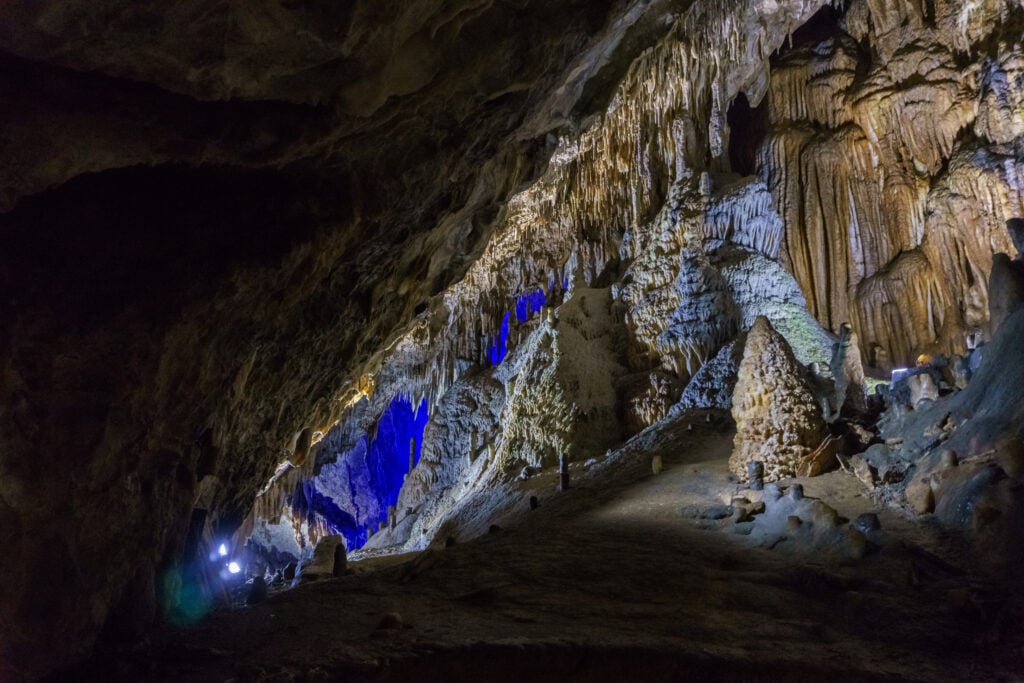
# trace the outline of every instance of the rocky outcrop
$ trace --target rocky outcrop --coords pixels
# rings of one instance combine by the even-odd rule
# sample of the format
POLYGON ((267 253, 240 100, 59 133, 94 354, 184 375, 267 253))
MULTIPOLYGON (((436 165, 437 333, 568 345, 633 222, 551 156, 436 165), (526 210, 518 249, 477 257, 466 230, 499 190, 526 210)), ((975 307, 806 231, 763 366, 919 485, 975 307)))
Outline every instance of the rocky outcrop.
POLYGON ((737 428, 733 452, 729 460, 730 471, 744 482, 748 476, 747 464, 756 461, 764 463, 764 481, 773 481, 792 476, 812 476, 825 470, 831 463, 822 461, 816 452, 827 434, 820 407, 802 378, 802 369, 782 336, 774 330, 766 318, 760 316, 748 333, 733 398, 732 414, 737 428))
POLYGON ((866 382, 857 335, 847 323, 842 323, 839 338, 834 346, 830 366, 835 388, 829 407, 830 414, 827 419, 832 419, 840 414, 844 408, 855 413, 863 413, 866 408, 866 382))
POLYGON ((1019 259, 1011 260, 1007 254, 1000 253, 993 257, 992 269, 989 280, 989 326, 990 334, 994 335, 1002 325, 1006 318, 1024 303, 1024 260, 1019 259))
POLYGON ((670 415, 678 415, 690 409, 709 409, 714 408, 731 410, 734 391, 745 344, 746 335, 741 335, 738 339, 723 346, 711 361, 703 365, 686 386, 678 402, 670 411, 670 415))
POLYGON ((1018 308, 1004 323, 991 343, 986 346, 980 367, 964 390, 924 402, 919 409, 884 423, 883 436, 890 437, 899 433, 900 445, 890 460, 913 465, 904 490, 907 506, 918 514, 933 513, 942 524, 966 532, 973 541, 973 561, 989 570, 1005 571, 1017 567, 1024 558, 1024 544, 1020 540, 1019 527, 1024 517, 1021 492, 1024 481, 1024 404, 1021 400, 1021 387, 1024 383, 1024 366, 1018 362, 1020 334, 1024 334, 1024 308, 1018 308))
POLYGON ((178 565, 201 480, 211 534, 232 535, 279 464, 292 453, 300 433, 326 433, 355 395, 365 395, 373 359, 479 255, 504 200, 543 170, 551 151, 546 133, 604 107, 604 98, 633 57, 662 35, 670 3, 654 2, 636 10, 609 3, 438 3, 428 0, 383 13, 373 3, 355 2, 333 7, 259 2, 250 4, 42 3, 6 8, 0 35, 0 88, 5 94, 0 172, 0 284, 5 332, 0 340, 0 424, 5 589, 0 597, 0 661, 34 676, 86 653, 112 613, 136 613, 121 623, 150 624, 164 575, 178 565))

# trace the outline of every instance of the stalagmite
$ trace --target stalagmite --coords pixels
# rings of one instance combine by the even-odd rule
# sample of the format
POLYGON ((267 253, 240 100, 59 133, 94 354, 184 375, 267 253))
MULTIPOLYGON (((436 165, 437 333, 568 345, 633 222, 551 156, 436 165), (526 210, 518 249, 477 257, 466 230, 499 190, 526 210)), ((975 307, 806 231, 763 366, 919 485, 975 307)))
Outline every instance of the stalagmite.
POLYGON ((839 339, 834 346, 832 359, 830 366, 835 385, 834 398, 830 405, 834 412, 829 418, 830 422, 845 408, 861 414, 866 408, 866 383, 857 335, 847 322, 840 326, 839 339))
POLYGON ((813 461, 812 455, 827 433, 815 398, 803 380, 801 369, 787 343, 772 327, 766 318, 760 316, 748 334, 733 399, 732 414, 738 426, 729 463, 731 472, 745 482, 749 478, 748 463, 756 461, 764 463, 764 481, 773 482, 785 477, 820 474, 829 463, 813 461))

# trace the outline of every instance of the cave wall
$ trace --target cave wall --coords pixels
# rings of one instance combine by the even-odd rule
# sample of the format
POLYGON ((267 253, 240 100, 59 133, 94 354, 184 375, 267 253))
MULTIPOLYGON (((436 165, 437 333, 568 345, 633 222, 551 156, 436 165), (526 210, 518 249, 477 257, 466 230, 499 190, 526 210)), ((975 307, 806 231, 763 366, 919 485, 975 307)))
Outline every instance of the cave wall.
MULTIPOLYGON (((993 253, 1010 249, 1004 221, 1021 213, 1021 95, 1020 44, 1024 15, 1020 6, 1011 2, 937 3, 848 2, 843 13, 828 7, 794 34, 792 43, 775 56, 763 114, 769 124, 756 160, 756 172, 767 182, 784 225, 783 260, 800 284, 812 313, 833 333, 846 321, 859 331, 864 358, 881 358, 882 369, 909 364, 922 352, 964 353, 966 332, 987 332, 988 300, 987 283, 993 253)), ((758 118, 748 113, 743 122, 758 118)))
MULTIPOLYGON (((1008 1, 912 3, 850 2, 841 13, 817 0, 694 2, 445 3, 422 0, 388 13, 372 3, 185 3, 168 10, 141 3, 52 1, 6 5, 0 28, 0 87, 7 96, 0 147, 0 274, 6 334, 0 337, 0 527, 4 542, 0 661, 11 670, 43 672, 85 654, 111 618, 128 637, 143 630, 155 609, 157 578, 178 563, 192 507, 208 508, 211 530, 244 538, 260 520, 281 520, 283 501, 367 435, 394 395, 427 400, 432 414, 487 361, 488 348, 519 295, 565 282, 569 291, 610 288, 623 368, 653 388, 622 426, 624 436, 665 414, 682 385, 759 314, 767 314, 805 363, 819 359, 838 323, 852 321, 870 359, 882 348, 894 364, 927 349, 958 350, 965 330, 985 326, 990 254, 1009 248, 1001 221, 1021 212, 1021 6, 1008 1), (259 500, 254 497, 288 458, 294 461, 259 500), (297 453, 302 432, 322 441, 297 453)), ((482 413, 474 431, 438 434, 398 505, 413 508, 441 494, 421 479, 440 467, 453 492, 471 475, 497 488, 502 481, 485 456, 455 467, 445 459, 480 452, 479 434, 494 438, 509 383, 478 388, 488 400, 450 409, 482 413)), ((320 519, 286 519, 307 541, 330 530, 320 519)), ((423 516, 433 535, 457 503, 423 516)), ((512 354, 537 331, 512 325, 512 354)))
MULTIPOLYGON (((721 366, 728 371, 731 341, 763 314, 781 331, 803 364, 817 363, 826 375, 834 332, 847 320, 859 331, 863 355, 882 370, 912 361, 920 352, 962 352, 965 332, 984 328, 987 315, 986 284, 992 253, 1009 248, 1003 221, 1019 212, 1019 112, 1012 95, 1021 9, 1007 3, 890 6, 853 2, 839 8, 821 3, 695 5, 680 17, 667 36, 633 62, 609 100, 608 110, 580 134, 562 136, 544 176, 509 201, 487 246, 462 280, 443 293, 443 307, 428 314, 430 333, 421 372, 401 378, 441 398, 466 370, 487 362, 488 341, 502 335, 512 299, 550 282, 612 283, 613 311, 623 328, 626 367, 617 402, 625 436, 665 416, 681 393, 686 404, 728 408, 730 389, 699 371, 724 348, 721 366), (699 386, 681 391, 694 375, 699 386)), ((559 398, 552 395, 548 429, 499 434, 488 428, 496 459, 549 438, 562 451, 559 398)), ((509 415, 536 413, 542 386, 528 382, 507 397, 509 415)), ((433 495, 423 487, 408 497, 410 510, 433 495)), ((529 378, 559 365, 552 355, 529 378)), ((432 500, 433 518, 443 520, 445 507, 432 500)), ((511 346, 533 338, 513 330, 511 346)), ((375 368, 402 362, 395 353, 375 368)), ((551 465, 551 457, 516 461, 551 465)))

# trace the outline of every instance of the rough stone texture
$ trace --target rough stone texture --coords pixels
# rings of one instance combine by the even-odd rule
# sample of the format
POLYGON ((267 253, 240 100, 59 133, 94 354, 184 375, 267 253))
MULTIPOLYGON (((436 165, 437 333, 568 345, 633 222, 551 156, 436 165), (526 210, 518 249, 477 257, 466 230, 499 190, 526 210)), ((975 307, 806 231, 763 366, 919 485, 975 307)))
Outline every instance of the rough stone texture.
POLYGON ((420 463, 410 476, 400 494, 398 502, 400 521, 398 528, 388 539, 379 539, 370 545, 406 543, 409 549, 424 549, 440 530, 450 514, 466 496, 467 491, 478 479, 481 472, 496 465, 491 451, 500 433, 499 417, 505 404, 504 386, 487 373, 470 374, 456 383, 440 402, 425 430, 420 463))
POLYGON ((650 372, 644 372, 629 376, 620 384, 620 389, 625 417, 625 428, 628 434, 634 434, 666 417, 680 398, 682 383, 674 374, 657 369, 650 372))
POLYGON ((678 401, 670 410, 670 415, 677 416, 690 409, 710 409, 715 408, 727 410, 732 409, 732 399, 745 343, 746 335, 741 335, 737 340, 724 345, 710 362, 704 364, 687 385, 678 401))
POLYGON ((1003 222, 1021 212, 1019 143, 1023 129, 1019 106, 1022 69, 1019 45, 1023 14, 1018 3, 992 0, 974 4, 939 2, 933 6, 907 2, 883 3, 868 0, 849 3, 844 15, 824 9, 814 21, 794 34, 794 48, 783 52, 772 72, 766 103, 743 122, 761 122, 769 129, 755 165, 772 192, 785 227, 781 256, 801 285, 812 313, 831 331, 847 320, 860 332, 863 353, 878 344, 897 365, 905 365, 924 349, 963 353, 965 332, 982 328, 987 314, 987 282, 994 252, 1008 249, 1003 222))
POLYGON ((559 308, 557 325, 543 323, 499 372, 506 384, 507 403, 500 419, 501 434, 496 453, 502 467, 509 471, 518 471, 524 465, 549 467, 555 465, 563 453, 572 460, 601 455, 621 438, 616 380, 623 372, 616 349, 609 289, 576 288, 570 299, 559 308))
POLYGON ((991 273, 989 280, 989 327, 990 335, 994 335, 1007 317, 1015 310, 1024 304, 1024 262, 1020 258, 1011 260, 1007 254, 994 254, 991 273))
POLYGON ((0 279, 4 322, 0 350, 4 554, 0 658, 30 672, 48 670, 86 652, 119 602, 138 609, 142 625, 151 617, 157 577, 178 560, 199 480, 214 476, 221 486, 210 505, 212 527, 230 534, 304 428, 325 432, 360 385, 361 366, 411 320, 415 309, 454 281, 483 246, 502 201, 542 169, 551 151, 545 134, 605 106, 603 99, 634 55, 667 30, 672 3, 656 2, 628 13, 617 3, 442 3, 425 0, 384 12, 375 4, 188 3, 174 7, 134 2, 52 2, 6 5, 0 34, 4 161, 0 166, 0 279))
POLYGON ((300 564, 298 568, 295 580, 301 582, 322 579, 334 576, 336 553, 340 545, 344 553, 344 539, 339 535, 330 535, 322 538, 317 542, 311 557, 300 564))
POLYGON ((844 407, 857 413, 863 412, 866 407, 866 381, 857 334, 845 322, 840 328, 839 341, 834 345, 830 367, 834 382, 835 390, 830 405, 833 414, 837 417, 844 407))
POLYGON ((974 542, 974 559, 978 564, 1003 570, 1017 566, 1024 558, 1024 544, 1020 542, 1019 526, 1024 516, 1021 506, 1020 465, 1024 451, 1024 403, 1021 399, 1021 388, 1024 384, 1024 367, 1019 361, 1019 341, 1024 331, 1024 308, 1019 308, 1005 322, 985 351, 980 367, 965 389, 923 405, 920 409, 884 423, 883 436, 900 435, 902 442, 897 457, 915 464, 915 470, 906 487, 905 494, 908 505, 919 513, 935 511, 942 523, 971 532, 974 542))
POLYGON ((787 477, 813 475, 823 471, 825 464, 814 460, 812 456, 825 437, 826 432, 819 405, 803 380, 801 369, 784 338, 772 328, 766 317, 759 317, 749 331, 733 397, 732 415, 737 425, 734 449, 729 461, 730 471, 742 481, 747 480, 747 462, 762 461, 765 467, 764 480, 771 482, 787 477))

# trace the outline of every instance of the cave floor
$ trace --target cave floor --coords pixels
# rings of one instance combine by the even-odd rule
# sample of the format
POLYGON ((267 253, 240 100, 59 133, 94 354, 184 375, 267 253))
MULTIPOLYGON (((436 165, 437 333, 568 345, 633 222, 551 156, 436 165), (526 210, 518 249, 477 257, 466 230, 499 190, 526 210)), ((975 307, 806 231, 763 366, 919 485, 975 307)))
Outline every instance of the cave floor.
POLYGON ((75 674, 76 678, 221 681, 364 680, 798 680, 1016 680, 1024 674, 1020 634, 1008 625, 1018 603, 1000 587, 956 569, 957 546, 936 529, 906 519, 898 510, 876 508, 853 476, 839 472, 803 482, 809 496, 821 496, 847 517, 876 509, 884 527, 881 548, 859 560, 779 544, 771 551, 731 532, 729 519, 714 524, 679 513, 682 507, 720 504, 737 486, 728 482, 726 464, 733 436, 726 417, 709 424, 696 420, 690 433, 683 418, 654 433, 640 435, 615 454, 578 475, 571 491, 556 493, 553 473, 524 482, 523 516, 516 525, 453 547, 353 563, 354 574, 286 590, 255 606, 216 613, 191 630, 162 632, 133 652, 110 656, 75 674), (400 628, 377 628, 386 613, 400 614, 400 628), (666 470, 653 476, 649 460, 655 452, 663 455, 666 470), (528 512, 527 495, 542 492, 540 509, 528 512))

